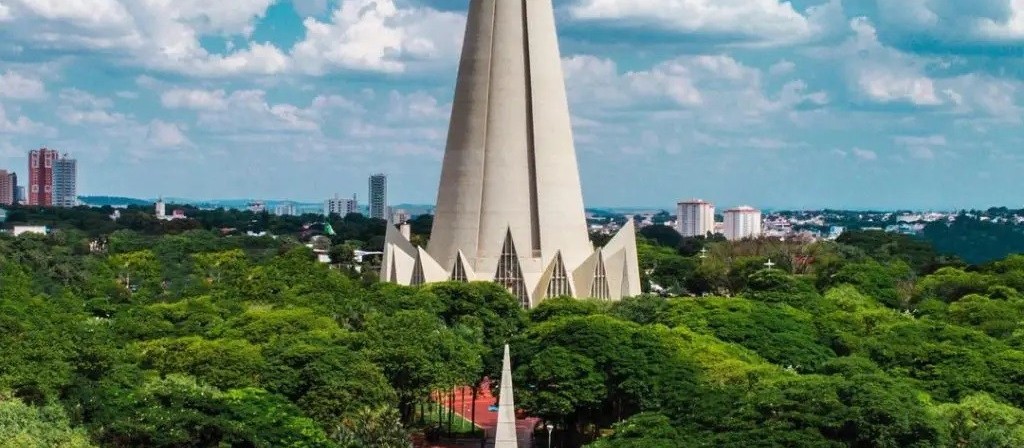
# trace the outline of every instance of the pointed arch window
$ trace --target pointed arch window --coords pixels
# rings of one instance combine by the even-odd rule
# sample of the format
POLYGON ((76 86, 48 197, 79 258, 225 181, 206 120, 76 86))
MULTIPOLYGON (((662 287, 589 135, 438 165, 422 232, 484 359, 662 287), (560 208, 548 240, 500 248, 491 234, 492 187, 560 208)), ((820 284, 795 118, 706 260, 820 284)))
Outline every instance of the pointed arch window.
POLYGON ((518 256, 514 244, 510 230, 508 230, 499 260, 497 270, 495 276, 495 282, 508 288, 512 295, 518 299, 524 308, 530 308, 530 303, 518 256))
POLYGON ((554 261, 554 266, 551 277, 547 287, 546 298, 566 297, 571 295, 571 290, 568 275, 563 260, 561 252, 556 253, 554 261))
POLYGON ((451 276, 451 280, 457 282, 468 283, 468 276, 465 267, 463 258, 461 252, 457 255, 451 276))
POLYGON ((597 263, 595 270, 594 279, 591 288, 590 294, 592 298, 594 298, 606 300, 610 298, 610 291, 603 254, 598 254, 597 263))
POLYGON ((420 286, 426 283, 425 278, 421 257, 417 255, 416 261, 414 266, 412 279, 410 284, 413 286, 420 286))

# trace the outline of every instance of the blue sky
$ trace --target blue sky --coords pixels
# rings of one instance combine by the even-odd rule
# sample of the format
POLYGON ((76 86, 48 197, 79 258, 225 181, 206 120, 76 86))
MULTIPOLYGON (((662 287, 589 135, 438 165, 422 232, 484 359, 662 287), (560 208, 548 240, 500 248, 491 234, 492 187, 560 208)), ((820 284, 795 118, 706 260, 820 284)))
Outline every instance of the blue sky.
MULTIPOLYGON (((1024 204, 1024 0, 555 0, 585 197, 590 206, 654 205, 668 207, 681 198, 702 197, 724 206, 942 208, 1024 204)), ((432 203, 435 197, 467 0, 0 0, 0 166, 24 173, 26 151, 45 144, 79 158, 80 194, 319 200, 337 193, 366 195, 367 175, 380 170, 391 175, 391 202, 432 203)))

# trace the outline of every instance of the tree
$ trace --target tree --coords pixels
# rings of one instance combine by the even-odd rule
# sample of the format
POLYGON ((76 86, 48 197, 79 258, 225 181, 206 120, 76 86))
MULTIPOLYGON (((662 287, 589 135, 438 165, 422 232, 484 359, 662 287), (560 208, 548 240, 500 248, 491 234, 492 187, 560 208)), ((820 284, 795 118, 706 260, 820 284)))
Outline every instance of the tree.
POLYGON ((400 311, 392 315, 372 315, 368 323, 365 338, 366 348, 370 357, 381 366, 385 376, 398 394, 399 406, 404 421, 408 421, 412 414, 414 404, 417 400, 426 399, 434 389, 449 389, 455 386, 470 384, 475 380, 480 369, 482 348, 460 338, 448 328, 437 317, 423 311, 400 311))
POLYGON ((951 430, 952 446, 959 447, 977 447, 1008 448, 1024 446, 1024 411, 997 401, 987 394, 978 394, 967 397, 960 402, 940 405, 937 409, 939 415, 947 421, 951 430))
POLYGON ((333 436, 341 448, 412 448, 409 431, 402 425, 400 416, 396 409, 389 407, 381 406, 374 408, 364 408, 354 415, 343 420, 338 426, 333 436))
POLYGON ((640 236, 649 240, 658 245, 675 249, 681 246, 683 238, 676 230, 671 227, 660 225, 644 227, 638 232, 640 236))
POLYGON ((664 415, 656 413, 642 413, 615 425, 611 436, 600 440, 588 446, 592 448, 674 448, 684 446, 692 446, 692 442, 684 442, 679 430, 672 426, 670 419, 664 415))
POLYGON ((874 260, 867 260, 862 262, 845 264, 835 273, 827 277, 819 277, 818 286, 823 290, 836 285, 845 284, 853 285, 861 292, 880 301, 890 307, 900 309, 907 309, 911 304, 910 289, 903 286, 913 283, 913 273, 908 265, 900 261, 884 264, 878 262, 874 260))
POLYGON ((681 357, 674 345, 674 336, 663 329, 648 329, 603 314, 583 317, 566 317, 538 324, 524 334, 523 341, 515 344, 514 358, 520 403, 525 409, 550 421, 561 422, 570 440, 577 440, 583 435, 583 430, 592 424, 605 427, 639 412, 663 409, 685 414, 692 405, 696 373, 692 364, 681 357))
POLYGON ((89 448, 95 446, 90 443, 87 433, 82 429, 71 427, 69 420, 64 411, 59 405, 52 404, 41 407, 35 407, 27 405, 19 400, 8 397, 1 397, 0 405, 0 445, 12 447, 48 447, 71 448, 89 448))
POLYGON ((108 265, 116 273, 118 282, 121 286, 144 300, 152 298, 159 294, 162 290, 162 284, 161 267, 154 253, 148 250, 143 250, 115 255, 109 258, 108 265))

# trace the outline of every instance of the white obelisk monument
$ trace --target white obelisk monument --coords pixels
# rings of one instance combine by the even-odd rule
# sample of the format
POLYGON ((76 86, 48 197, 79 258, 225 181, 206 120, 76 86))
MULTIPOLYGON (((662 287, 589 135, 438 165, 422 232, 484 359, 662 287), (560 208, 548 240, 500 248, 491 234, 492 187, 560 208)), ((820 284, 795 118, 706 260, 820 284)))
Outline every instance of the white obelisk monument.
POLYGON ((505 344, 501 383, 499 394, 498 416, 495 440, 495 448, 518 448, 517 435, 516 419, 512 378, 509 346, 505 344))

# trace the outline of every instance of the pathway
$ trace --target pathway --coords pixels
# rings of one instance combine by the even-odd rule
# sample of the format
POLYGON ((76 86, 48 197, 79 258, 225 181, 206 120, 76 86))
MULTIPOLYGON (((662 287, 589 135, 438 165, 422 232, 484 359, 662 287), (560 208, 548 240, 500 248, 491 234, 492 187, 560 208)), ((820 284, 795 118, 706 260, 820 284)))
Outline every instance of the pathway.
MULTIPOLYGON (((468 388, 457 391, 454 408, 456 414, 470 422, 473 410, 476 409, 476 425, 485 431, 488 437, 493 438, 497 422, 498 413, 489 409, 491 405, 496 405, 498 399, 491 393, 489 381, 485 380, 475 402, 472 398, 472 391, 468 388)), ((529 448, 531 444, 532 430, 539 420, 535 418, 525 418, 520 414, 517 418, 517 429, 520 448, 529 448)), ((434 445, 427 448, 435 448, 480 447, 479 439, 455 444, 434 445)), ((493 447, 494 441, 489 439, 484 447, 489 448, 493 447)))

